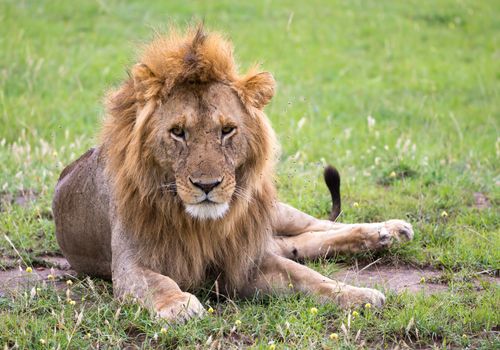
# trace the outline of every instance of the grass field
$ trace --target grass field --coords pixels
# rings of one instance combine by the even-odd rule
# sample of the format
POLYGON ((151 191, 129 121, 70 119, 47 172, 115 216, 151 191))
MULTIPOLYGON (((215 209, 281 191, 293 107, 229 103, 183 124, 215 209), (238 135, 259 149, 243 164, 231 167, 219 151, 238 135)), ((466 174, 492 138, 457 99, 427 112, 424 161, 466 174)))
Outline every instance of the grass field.
POLYGON ((57 177, 64 166, 94 144, 103 115, 102 98, 108 88, 120 82, 134 58, 135 47, 152 36, 153 29, 166 28, 169 23, 184 25, 194 17, 203 19, 209 28, 225 31, 233 40, 242 69, 257 61, 274 74, 279 89, 267 112, 283 146, 278 172, 280 199, 316 216, 326 217, 330 199, 320 177, 324 163, 334 163, 343 175, 343 222, 366 222, 397 218, 409 220, 417 232, 413 241, 383 253, 348 256, 308 264, 327 274, 344 264, 365 263, 381 258, 378 264, 436 268, 442 272, 442 283, 448 283, 447 291, 433 295, 387 292, 388 301, 384 310, 357 310, 359 316, 331 305, 318 305, 313 298, 299 296, 242 301, 213 300, 200 293, 199 298, 215 311, 206 318, 161 331, 163 324, 136 305, 113 302, 110 283, 82 278, 69 287, 77 304, 67 304, 65 290, 56 290, 50 283, 12 297, 0 297, 0 348, 72 348, 105 347, 226 348, 253 346, 257 348, 391 348, 397 346, 428 348, 500 348, 500 289, 498 283, 476 282, 481 275, 499 276, 500 254, 500 93, 500 5, 498 1, 359 1, 192 1, 188 2, 148 1, 0 1, 0 268, 18 267, 33 266, 40 255, 60 253, 55 240, 50 204, 57 177), (16 204, 16 197, 31 191, 37 199, 27 205, 16 204), (329 338, 331 333, 338 333, 338 340, 329 338), (477 205, 478 196, 485 204, 477 205))

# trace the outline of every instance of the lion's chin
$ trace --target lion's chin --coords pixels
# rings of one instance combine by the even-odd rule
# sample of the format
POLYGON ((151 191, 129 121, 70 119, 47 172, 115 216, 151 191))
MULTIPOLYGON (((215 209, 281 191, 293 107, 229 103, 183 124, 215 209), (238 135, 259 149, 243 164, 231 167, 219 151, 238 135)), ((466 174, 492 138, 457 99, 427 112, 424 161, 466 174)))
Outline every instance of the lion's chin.
POLYGON ((188 214, 194 218, 203 220, 210 219, 214 220, 222 218, 225 215, 229 208, 229 205, 226 203, 200 203, 198 204, 186 204, 185 207, 188 214))

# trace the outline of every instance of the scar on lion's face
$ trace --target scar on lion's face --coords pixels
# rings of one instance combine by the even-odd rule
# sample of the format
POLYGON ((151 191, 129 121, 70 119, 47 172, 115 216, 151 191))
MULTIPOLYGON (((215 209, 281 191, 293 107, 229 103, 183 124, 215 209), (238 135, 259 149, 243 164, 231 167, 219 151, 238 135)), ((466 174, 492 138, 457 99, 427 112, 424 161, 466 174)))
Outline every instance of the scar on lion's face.
POLYGON ((247 126, 250 116, 243 106, 238 96, 231 87, 220 83, 205 84, 205 86, 186 84, 174 89, 158 108, 152 117, 151 123, 158 125, 155 136, 163 147, 155 152, 155 159, 172 178, 166 180, 167 192, 175 193, 184 203, 187 213, 198 219, 217 219, 223 217, 230 207, 233 196, 245 196, 237 190, 238 185, 236 174, 237 170, 247 158, 247 145, 245 140, 249 135, 247 126))

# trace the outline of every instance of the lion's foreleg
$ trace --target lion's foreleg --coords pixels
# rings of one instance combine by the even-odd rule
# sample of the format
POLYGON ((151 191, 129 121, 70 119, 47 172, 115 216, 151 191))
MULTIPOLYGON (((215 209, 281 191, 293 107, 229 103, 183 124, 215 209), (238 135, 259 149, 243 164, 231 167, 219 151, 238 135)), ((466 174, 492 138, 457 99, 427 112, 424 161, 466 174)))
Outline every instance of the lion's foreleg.
POLYGON ((137 260, 138 253, 130 239, 119 229, 114 229, 112 239, 112 278, 114 295, 119 298, 132 297, 148 307, 159 316, 168 320, 176 322, 181 322, 194 316, 202 315, 205 311, 202 305, 194 295, 182 291, 175 281, 168 277, 141 266, 137 260))
POLYGON ((355 287, 330 279, 307 267, 293 261, 274 254, 269 254, 263 261, 258 272, 249 287, 253 290, 267 294, 285 294, 297 292, 313 295, 323 302, 333 302, 338 304, 343 307, 348 307, 354 305, 368 303, 377 306, 381 306, 385 299, 383 294, 373 289, 355 287))
POLYGON ((277 246, 276 252, 280 255, 292 259, 313 259, 321 257, 328 257, 338 253, 352 253, 369 250, 376 250, 385 248, 391 245, 393 241, 408 240, 412 239, 413 235, 413 230, 411 225, 401 220, 390 220, 382 223, 360 224, 345 224, 340 228, 317 232, 307 232, 297 235, 288 237, 284 236, 274 237, 275 242, 277 246))

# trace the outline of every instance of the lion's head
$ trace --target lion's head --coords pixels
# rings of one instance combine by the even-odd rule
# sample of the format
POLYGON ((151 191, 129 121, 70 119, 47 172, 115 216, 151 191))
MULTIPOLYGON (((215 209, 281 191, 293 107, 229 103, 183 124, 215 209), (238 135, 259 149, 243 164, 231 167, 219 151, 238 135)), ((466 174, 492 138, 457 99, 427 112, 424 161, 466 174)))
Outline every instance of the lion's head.
POLYGON ((259 152, 257 144, 251 144, 258 140, 254 134, 260 128, 255 118, 242 103, 233 86, 225 82, 187 81, 174 86, 167 96, 157 107, 149 118, 149 124, 156 126, 149 131, 144 146, 152 151, 152 158, 160 171, 166 175, 162 190, 177 194, 184 205, 187 213, 196 219, 217 219, 223 217, 229 209, 233 196, 245 196, 246 190, 238 170, 251 166, 260 155, 254 152, 259 152))
POLYGON ((235 220, 248 213, 253 203, 265 210, 274 197, 272 174, 276 150, 275 135, 262 109, 274 95, 275 83, 271 74, 253 69, 245 75, 239 75, 234 62, 232 45, 219 34, 206 33, 200 27, 181 34, 174 30, 146 45, 138 63, 130 70, 130 78, 107 97, 108 114, 103 128, 102 139, 107 169, 112 181, 118 212, 136 231, 160 231, 174 215, 176 224, 190 229, 204 221, 204 229, 212 222, 218 222, 218 230, 223 232, 235 227, 235 220), (231 222, 226 230, 221 227, 221 222, 231 222))
POLYGON ((175 279, 179 284, 186 287, 203 281, 208 270, 222 270, 230 286, 238 286, 247 276, 264 250, 271 232, 275 193, 272 174, 276 152, 275 135, 262 109, 273 96, 275 84, 271 74, 254 69, 242 76, 238 74, 233 58, 231 44, 220 35, 192 29, 183 35, 171 30, 168 36, 161 36, 145 47, 139 62, 131 69, 130 76, 117 90, 110 93, 107 99, 107 115, 102 132, 102 146, 106 169, 113 191, 118 216, 130 232, 140 238, 144 256, 143 263, 156 268, 175 279))

